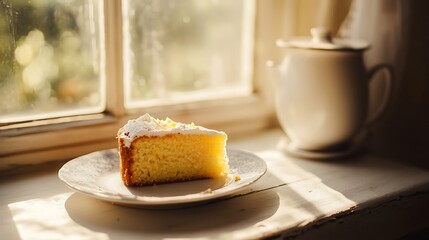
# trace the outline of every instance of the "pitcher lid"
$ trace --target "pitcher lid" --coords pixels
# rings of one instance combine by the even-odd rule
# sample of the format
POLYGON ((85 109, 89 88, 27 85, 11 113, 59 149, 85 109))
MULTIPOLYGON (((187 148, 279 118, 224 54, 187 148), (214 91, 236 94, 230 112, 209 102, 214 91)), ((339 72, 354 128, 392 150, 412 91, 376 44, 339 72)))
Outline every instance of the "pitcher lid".
POLYGON ((312 28, 311 31, 312 38, 306 38, 305 37, 299 38, 295 38, 288 41, 280 39, 276 41, 277 46, 282 47, 287 47, 309 49, 334 50, 365 50, 369 48, 369 44, 363 40, 351 39, 343 39, 333 38, 331 31, 324 28, 312 28))

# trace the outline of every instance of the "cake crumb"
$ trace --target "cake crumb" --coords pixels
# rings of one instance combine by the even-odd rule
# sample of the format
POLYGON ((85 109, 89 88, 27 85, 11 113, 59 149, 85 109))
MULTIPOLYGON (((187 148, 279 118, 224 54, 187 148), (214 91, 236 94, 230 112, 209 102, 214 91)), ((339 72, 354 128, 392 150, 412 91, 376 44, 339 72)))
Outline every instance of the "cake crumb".
POLYGON ((237 175, 234 176, 234 181, 238 181, 241 180, 241 177, 237 175))
POLYGON ((209 188, 204 192, 208 193, 212 193, 214 191, 210 188, 209 188))

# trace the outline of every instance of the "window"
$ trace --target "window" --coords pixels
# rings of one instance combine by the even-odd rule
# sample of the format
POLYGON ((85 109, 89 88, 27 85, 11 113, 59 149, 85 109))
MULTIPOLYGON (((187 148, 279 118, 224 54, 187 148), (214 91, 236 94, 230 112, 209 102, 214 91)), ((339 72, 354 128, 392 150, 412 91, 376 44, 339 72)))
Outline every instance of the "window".
POLYGON ((251 84, 253 29, 254 18, 253 1, 171 0, 162 1, 152 0, 138 1, 123 1, 123 49, 125 93, 125 107, 135 107, 156 104, 165 104, 219 97, 243 95, 248 95, 252 90, 251 84))
MULTIPOLYGON (((267 59, 259 58, 255 46, 267 42, 272 45, 274 41, 258 34, 260 11, 268 13, 271 8, 251 0, 232 1, 222 0, 168 0, 164 1, 146 0, 112 1, 90 0, 20 1, 0 0, 0 99, 0 170, 11 166, 51 160, 67 159, 92 151, 115 146, 115 136, 117 129, 129 119, 148 112, 157 117, 170 117, 178 121, 191 122, 221 129, 231 133, 266 127, 272 123, 271 93, 266 91, 269 79, 263 79, 266 70, 263 64, 267 59)), ((263 54, 268 55, 270 51, 265 50, 263 54)))
POLYGON ((8 1, 0 1, 0 107, 1 123, 6 123, 91 113, 102 112, 105 106, 105 60, 103 46, 104 42, 103 17, 103 1, 8 1))

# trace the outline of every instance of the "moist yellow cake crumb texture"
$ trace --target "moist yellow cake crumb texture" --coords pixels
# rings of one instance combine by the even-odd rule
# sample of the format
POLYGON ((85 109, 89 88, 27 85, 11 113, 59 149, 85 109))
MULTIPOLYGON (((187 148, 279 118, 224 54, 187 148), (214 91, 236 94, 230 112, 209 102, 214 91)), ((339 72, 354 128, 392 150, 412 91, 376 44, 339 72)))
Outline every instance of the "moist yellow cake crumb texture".
POLYGON ((214 178, 225 177, 229 171, 228 166, 225 162, 225 154, 224 147, 225 137, 221 135, 217 136, 197 135, 183 135, 178 134, 174 135, 169 135, 162 137, 143 137, 136 139, 133 143, 133 151, 132 149, 133 162, 131 169, 132 174, 131 179, 133 183, 138 183, 145 185, 156 183, 182 181, 205 178, 214 178))

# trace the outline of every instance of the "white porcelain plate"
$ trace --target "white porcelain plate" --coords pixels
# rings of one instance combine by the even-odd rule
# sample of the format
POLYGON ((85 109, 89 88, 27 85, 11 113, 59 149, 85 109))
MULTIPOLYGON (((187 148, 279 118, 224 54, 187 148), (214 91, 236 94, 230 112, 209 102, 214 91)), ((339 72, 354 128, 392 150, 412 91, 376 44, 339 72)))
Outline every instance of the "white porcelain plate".
POLYGON ((121 205, 140 207, 157 207, 193 204, 200 203, 229 195, 238 191, 258 180, 266 171, 266 162, 254 154, 240 150, 232 149, 227 149, 227 154, 229 159, 230 173, 226 179, 208 179, 141 187, 126 187, 122 182, 119 171, 119 157, 116 149, 110 149, 96 152, 85 155, 72 160, 63 165, 58 174, 60 179, 71 188, 77 191, 96 198, 121 205), (238 181, 236 175, 240 178, 238 181))

